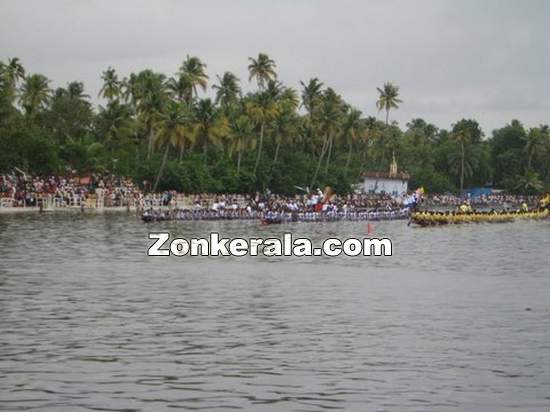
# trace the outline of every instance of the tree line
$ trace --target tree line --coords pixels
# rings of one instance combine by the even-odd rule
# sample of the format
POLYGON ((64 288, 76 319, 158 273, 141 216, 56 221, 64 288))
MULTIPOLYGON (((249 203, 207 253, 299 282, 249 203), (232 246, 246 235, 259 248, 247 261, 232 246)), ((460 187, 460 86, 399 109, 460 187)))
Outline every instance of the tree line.
POLYGON ((384 115, 384 121, 363 113, 345 101, 337 91, 315 78, 300 83, 300 91, 278 81, 276 62, 261 52, 256 58, 249 58, 247 81, 254 84, 253 91, 243 93, 240 79, 229 71, 210 79, 205 62, 194 56, 187 56, 176 74, 169 76, 147 69, 122 77, 110 66, 102 74, 103 85, 99 94, 105 104, 94 108, 81 82, 75 81, 53 90, 47 77, 26 71, 18 58, 0 62, 0 173, 16 168, 26 172, 68 174, 111 173, 130 176, 150 190, 172 189, 188 192, 249 192, 268 189, 275 193, 291 194, 305 187, 331 186, 339 193, 350 192, 366 171, 387 171, 393 156, 397 159, 400 169, 411 174, 411 187, 423 186, 430 192, 459 192, 468 187, 491 185, 515 193, 539 193, 550 188, 550 135, 547 125, 526 129, 517 119, 485 136, 476 120, 460 119, 448 130, 440 129, 420 118, 412 119, 402 130, 390 115, 401 103, 398 86, 388 82, 378 89, 379 99, 371 105, 384 115), (201 97, 210 88, 214 98, 201 97))

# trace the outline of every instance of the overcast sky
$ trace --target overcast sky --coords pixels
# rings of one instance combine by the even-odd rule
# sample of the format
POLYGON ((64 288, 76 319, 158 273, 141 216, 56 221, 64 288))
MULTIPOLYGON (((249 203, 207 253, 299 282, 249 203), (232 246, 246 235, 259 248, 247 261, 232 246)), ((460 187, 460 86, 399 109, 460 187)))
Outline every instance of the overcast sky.
POLYGON ((20 58, 29 72, 44 74, 52 80, 52 86, 63 85, 72 80, 83 81, 94 102, 101 86, 100 73, 111 65, 122 75, 148 67, 172 76, 187 54, 199 56, 206 64, 211 79, 229 69, 241 78, 244 90, 250 89, 247 72, 248 57, 264 52, 276 61, 279 79, 289 86, 299 88, 299 81, 317 77, 366 114, 384 118, 376 109, 377 87, 388 81, 398 84, 404 104, 390 116, 404 126, 411 118, 420 117, 445 129, 462 117, 473 117, 479 121, 487 133, 517 117, 529 126, 550 122, 550 3, 543 0, 446 1, 434 0, 369 1, 259 0, 251 1, 115 0, 0 0, 0 61, 15 56, 20 58))

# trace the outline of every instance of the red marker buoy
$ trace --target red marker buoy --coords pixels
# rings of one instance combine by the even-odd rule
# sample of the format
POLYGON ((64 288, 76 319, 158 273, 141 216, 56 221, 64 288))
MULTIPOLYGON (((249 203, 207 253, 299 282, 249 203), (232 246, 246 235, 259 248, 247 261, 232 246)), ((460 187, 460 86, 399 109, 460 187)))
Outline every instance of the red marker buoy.
POLYGON ((369 222, 367 225, 367 234, 369 235, 374 232, 374 228, 372 224, 369 222))

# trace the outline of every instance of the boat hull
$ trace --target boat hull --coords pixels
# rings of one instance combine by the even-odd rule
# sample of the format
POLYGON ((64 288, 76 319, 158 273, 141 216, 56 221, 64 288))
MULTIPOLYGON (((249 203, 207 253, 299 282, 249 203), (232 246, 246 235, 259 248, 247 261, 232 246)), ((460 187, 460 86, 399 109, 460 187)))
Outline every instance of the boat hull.
POLYGON ((482 223, 504 223, 519 220, 531 220, 544 219, 549 217, 550 213, 548 209, 542 209, 544 210, 513 212, 498 212, 494 213, 486 212, 460 213, 438 212, 418 212, 412 213, 410 223, 414 224, 421 227, 434 226, 439 226, 453 224, 482 223))

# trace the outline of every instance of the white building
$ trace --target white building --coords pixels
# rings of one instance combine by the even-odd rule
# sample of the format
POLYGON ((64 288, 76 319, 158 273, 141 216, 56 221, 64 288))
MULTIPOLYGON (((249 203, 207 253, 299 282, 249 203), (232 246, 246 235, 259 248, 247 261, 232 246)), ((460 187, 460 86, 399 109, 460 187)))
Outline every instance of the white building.
POLYGON ((363 174, 363 189, 365 193, 384 193, 396 197, 400 196, 408 192, 408 181, 410 177, 406 172, 397 172, 397 164, 394 156, 389 172, 367 172, 363 174))

